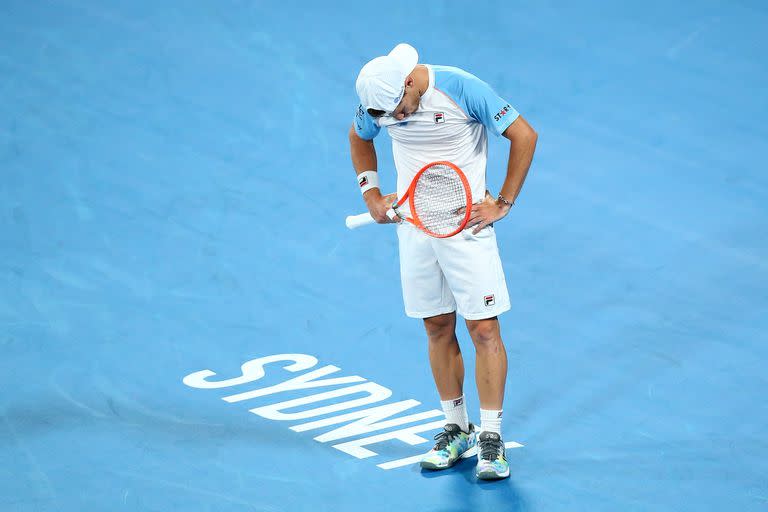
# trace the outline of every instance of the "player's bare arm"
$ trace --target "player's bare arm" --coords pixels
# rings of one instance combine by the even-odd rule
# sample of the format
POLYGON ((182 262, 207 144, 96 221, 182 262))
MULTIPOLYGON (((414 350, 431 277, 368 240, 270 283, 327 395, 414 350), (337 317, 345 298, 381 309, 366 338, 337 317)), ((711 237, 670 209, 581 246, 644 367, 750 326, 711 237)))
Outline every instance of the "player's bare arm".
MULTIPOLYGON (((377 170, 377 159, 374 144, 372 140, 364 140, 358 136, 353 125, 350 129, 349 136, 350 148, 351 156, 354 168, 357 174, 370 170, 377 170)), ((387 216, 387 212, 396 200, 396 194, 382 195, 379 188, 372 188, 364 193, 363 197, 371 215, 377 223, 389 223, 396 222, 387 216)))
POLYGON ((503 136, 510 140, 510 149, 506 176, 500 192, 500 197, 496 199, 488 195, 480 202, 474 205, 468 225, 475 227, 472 233, 476 234, 484 227, 505 217, 519 195, 531 164, 535 150, 538 136, 536 132, 521 115, 503 132, 503 136))

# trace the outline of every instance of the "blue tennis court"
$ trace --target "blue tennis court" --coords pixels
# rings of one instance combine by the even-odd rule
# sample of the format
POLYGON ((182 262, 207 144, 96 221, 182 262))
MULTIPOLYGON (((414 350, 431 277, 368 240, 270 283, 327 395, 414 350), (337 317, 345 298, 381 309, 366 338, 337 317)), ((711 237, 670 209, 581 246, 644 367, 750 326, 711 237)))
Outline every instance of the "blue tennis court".
MULTIPOLYGON (((768 123, 768 7, 757 1, 648 2, 637 5, 605 2, 335 3, 217 1, 119 2, 3 0, 0 7, 0 505, 2 511, 481 511, 755 511, 768 509, 768 335, 768 123), (396 234, 390 225, 347 231, 343 218, 364 208, 354 178, 346 135, 358 104, 353 83, 361 65, 405 40, 418 48, 422 62, 459 66, 483 78, 518 109, 539 133, 538 151, 518 203, 496 229, 514 307, 500 318, 510 362, 503 429, 513 476, 500 482, 476 482, 472 458, 444 472, 423 472, 413 458, 428 450, 442 420, 421 323, 403 315, 396 234)), ((508 141, 490 137, 488 184, 498 191, 505 169, 508 141)), ((472 342, 462 329, 470 419, 478 417, 472 342)), ((383 131, 376 144, 384 188, 395 190, 389 138, 383 131)))

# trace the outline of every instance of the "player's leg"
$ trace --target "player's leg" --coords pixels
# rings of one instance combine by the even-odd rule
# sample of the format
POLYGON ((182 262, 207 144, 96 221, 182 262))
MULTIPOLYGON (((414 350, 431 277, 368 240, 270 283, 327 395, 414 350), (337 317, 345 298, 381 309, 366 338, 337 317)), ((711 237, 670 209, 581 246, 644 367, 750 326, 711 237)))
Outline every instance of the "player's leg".
POLYGON ((469 423, 466 405, 463 394, 464 366, 461 352, 455 332, 456 322, 456 313, 450 313, 423 319, 427 335, 430 364, 437 389, 441 399, 441 406, 446 416, 446 423, 443 431, 436 436, 436 444, 422 459, 421 466, 428 469, 443 469, 451 466, 460 459, 461 455, 475 444, 474 426, 469 423))
POLYGON ((494 317, 488 319, 466 320, 467 328, 476 350, 476 381, 481 409, 501 411, 503 403, 507 371, 507 355, 501 336, 498 318, 494 317))
POLYGON ((474 432, 468 421, 462 390, 464 374, 464 365, 455 332, 456 320, 455 301, 437 261, 430 238, 412 226, 402 223, 397 229, 400 246, 401 277, 406 315, 423 320, 427 335, 430 363, 443 410, 446 414, 446 426, 436 437, 436 445, 423 458, 421 466, 430 469, 441 469, 449 467, 456 462, 465 451, 474 445, 474 432))
POLYGON ((501 426, 504 394, 507 371, 507 354, 501 337, 498 319, 494 317, 489 319, 467 320, 467 327, 476 349, 476 381, 480 403, 481 426, 477 440, 478 452, 477 477, 483 479, 496 479, 509 477, 509 467, 501 434, 501 426))
POLYGON ((456 323, 456 314, 454 312, 423 319, 424 325, 427 335, 429 360, 434 379, 441 401, 457 399, 463 395, 464 368, 463 359, 455 331, 456 323))
POLYGON ((504 478, 510 474, 501 433, 501 420, 507 369, 507 358, 499 327, 498 315, 510 309, 510 301, 493 228, 489 226, 476 235, 467 230, 439 245, 437 252, 438 261, 456 301, 458 314, 464 317, 476 350, 476 380, 480 402, 481 423, 477 439, 478 447, 478 459, 477 476, 481 478, 504 478))

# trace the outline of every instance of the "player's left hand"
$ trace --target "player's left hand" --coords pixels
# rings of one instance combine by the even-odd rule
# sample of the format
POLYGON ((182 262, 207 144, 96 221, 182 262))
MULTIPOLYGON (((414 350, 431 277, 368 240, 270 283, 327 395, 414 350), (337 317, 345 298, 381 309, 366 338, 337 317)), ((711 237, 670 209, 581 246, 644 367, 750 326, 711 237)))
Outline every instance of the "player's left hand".
POLYGON ((484 199, 481 201, 472 205, 472 211, 467 226, 470 227, 474 226, 472 233, 476 234, 485 227, 505 217, 512 207, 494 199, 487 190, 484 199))

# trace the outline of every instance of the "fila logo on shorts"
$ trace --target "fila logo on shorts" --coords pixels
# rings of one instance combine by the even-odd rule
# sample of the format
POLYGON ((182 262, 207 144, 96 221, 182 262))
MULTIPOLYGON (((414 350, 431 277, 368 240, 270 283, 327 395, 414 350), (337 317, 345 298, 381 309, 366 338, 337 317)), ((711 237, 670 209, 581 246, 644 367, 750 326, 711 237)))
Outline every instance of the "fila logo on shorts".
POLYGON ((489 307, 495 305, 495 296, 492 294, 484 296, 484 303, 486 307, 489 307))
POLYGON ((444 123, 445 121, 444 113, 442 112, 436 112, 434 115, 434 120, 435 124, 444 123))

